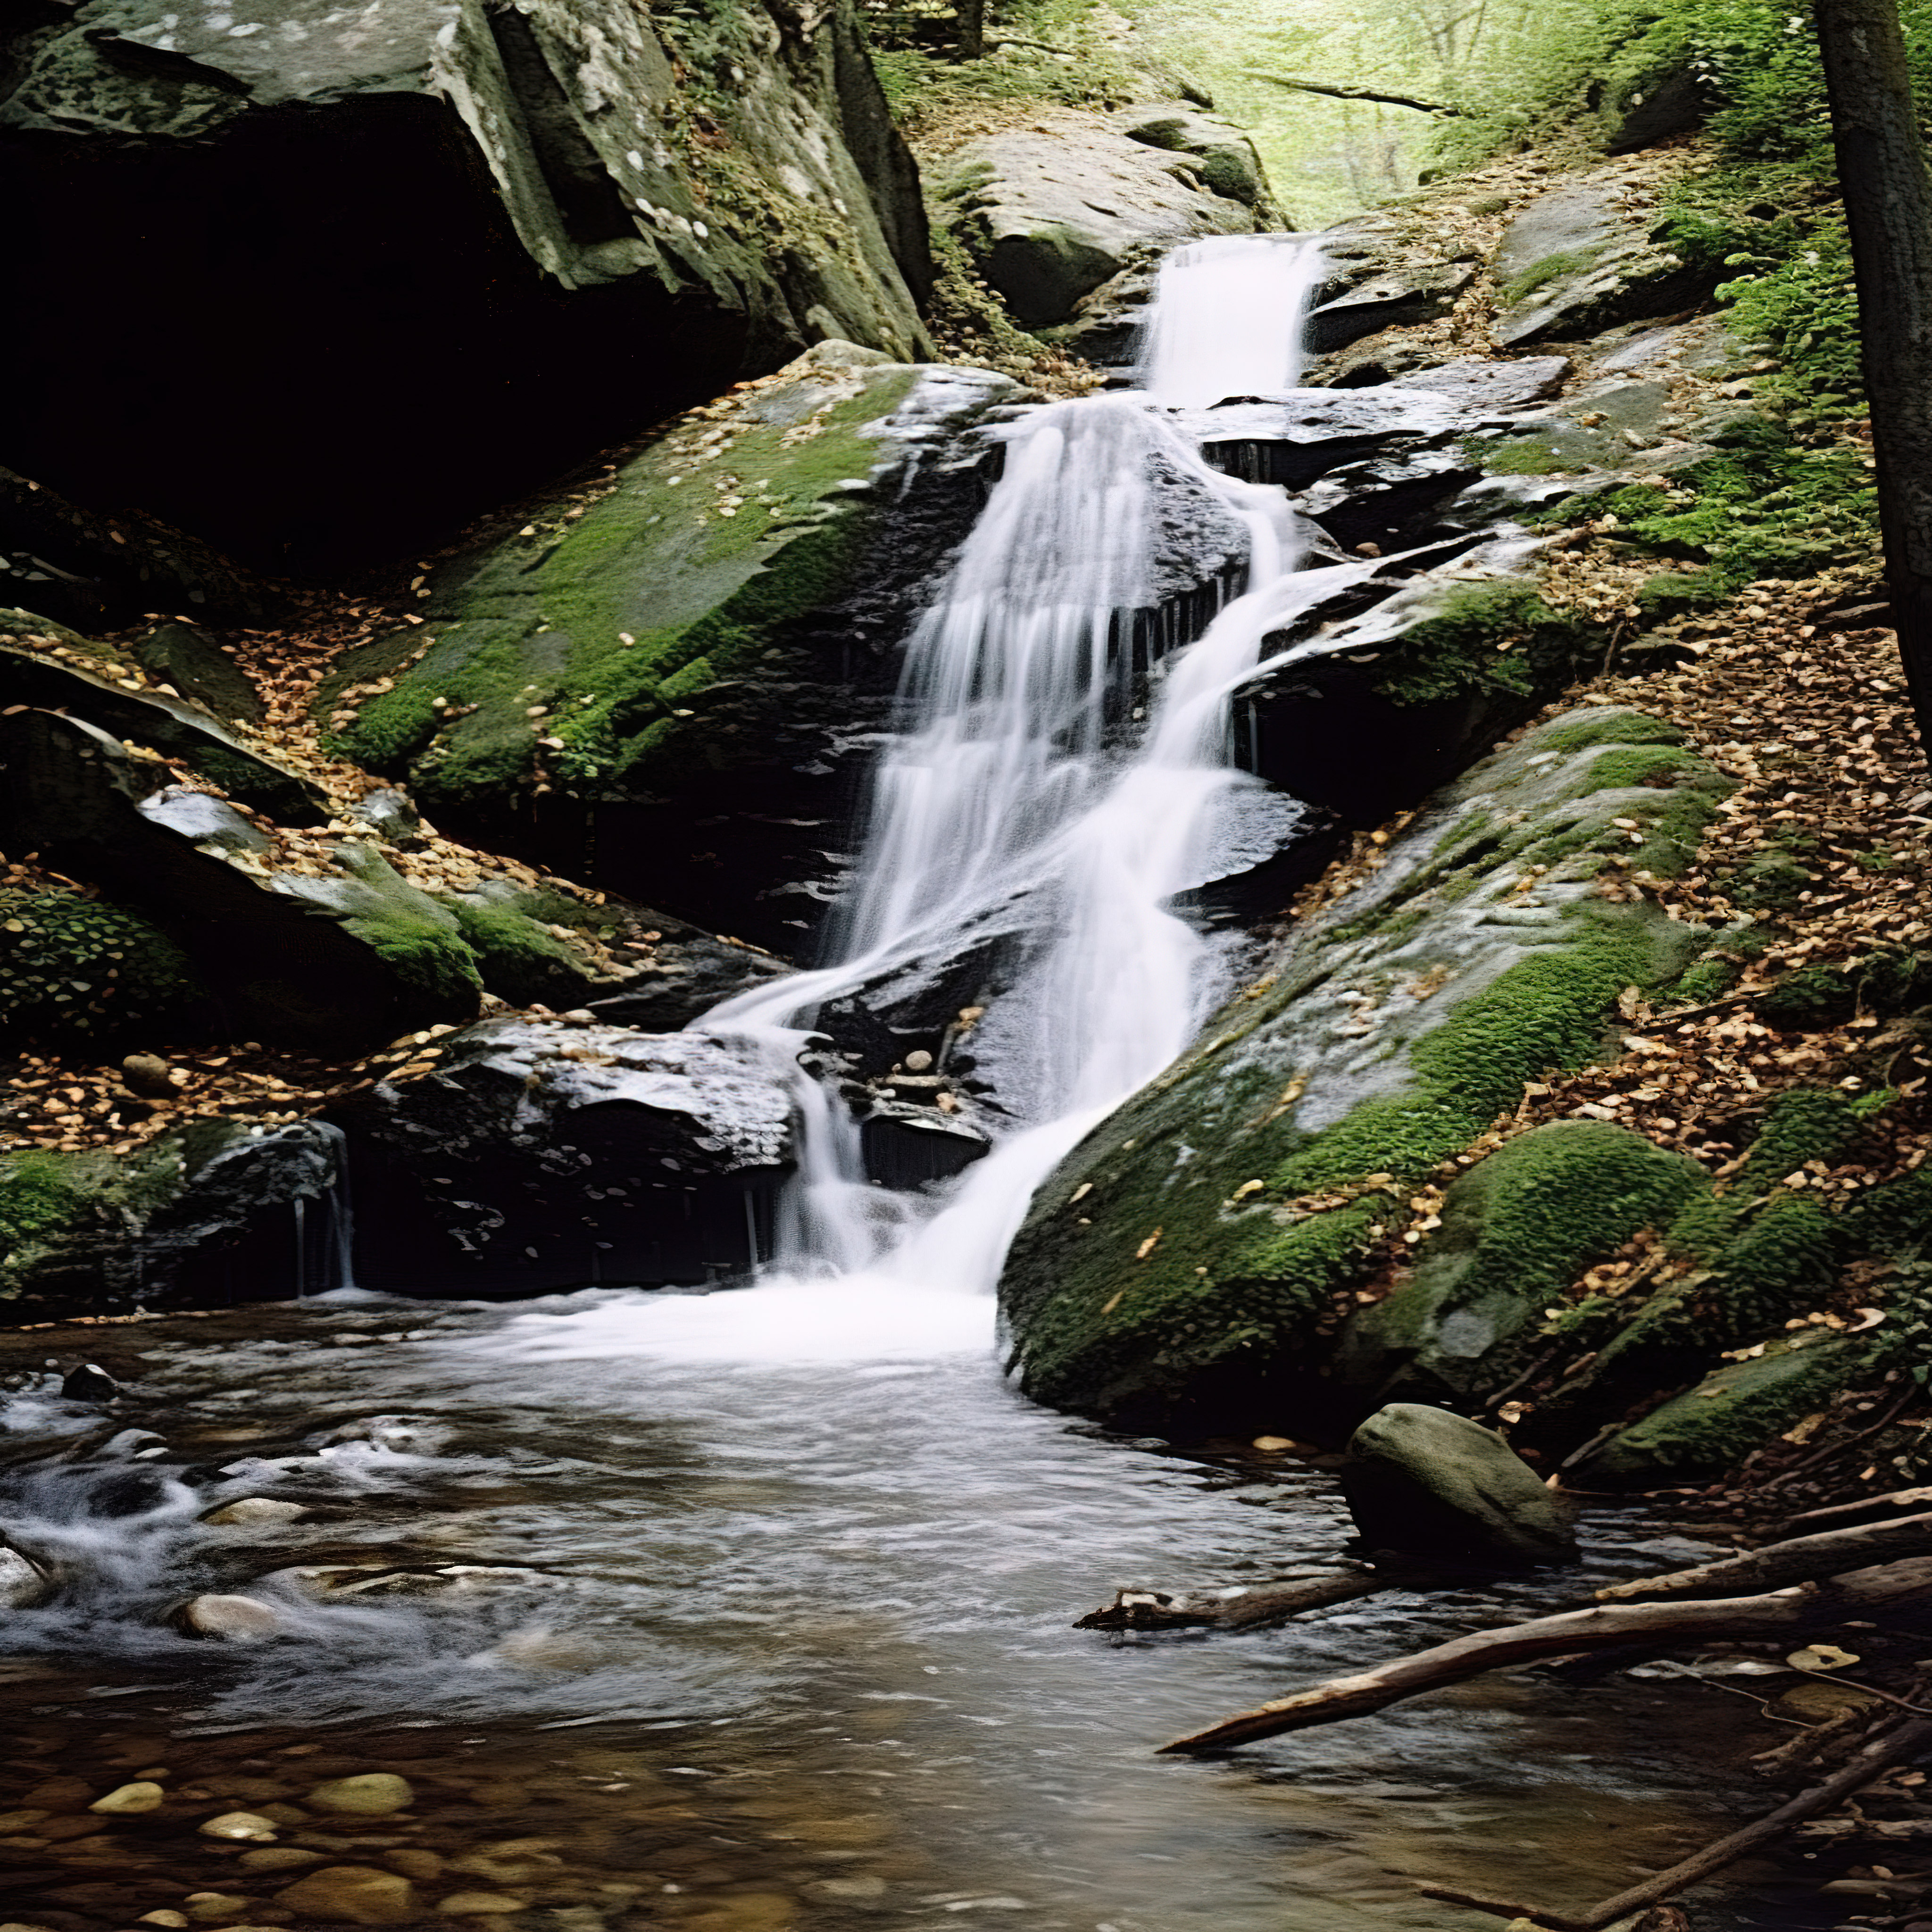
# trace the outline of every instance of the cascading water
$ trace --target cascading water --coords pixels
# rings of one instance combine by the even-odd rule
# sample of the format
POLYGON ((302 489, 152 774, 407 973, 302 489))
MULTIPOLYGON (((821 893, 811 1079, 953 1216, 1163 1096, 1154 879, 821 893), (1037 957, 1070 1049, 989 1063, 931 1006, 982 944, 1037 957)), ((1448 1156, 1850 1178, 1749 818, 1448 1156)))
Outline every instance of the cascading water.
POLYGON ((547 1349, 770 1357, 917 1354, 990 1343, 998 1270, 1035 1188, 1080 1136, 1184 1049, 1218 989, 1211 944, 1168 902, 1211 873, 1210 850, 1237 792, 1262 789, 1233 766, 1229 700, 1256 667, 1264 638, 1334 586, 1335 571, 1305 572, 1295 523, 1280 490, 1239 482, 1208 467, 1160 408, 1290 386, 1298 371, 1302 318, 1322 268, 1315 244, 1293 237, 1246 237, 1182 249, 1162 271, 1148 336, 1145 392, 1044 406, 1007 430, 1005 470, 942 592, 909 640, 901 695, 907 727, 882 755, 837 963, 727 1001, 694 1027, 760 1039, 795 1090, 799 1155, 770 1271, 758 1286, 721 1297, 662 1298, 535 1322, 547 1349), (857 1128, 840 1100, 798 1066, 818 1007, 920 957, 951 956, 997 938, 1017 962, 974 1048, 1017 1124, 944 1199, 890 1194, 866 1184, 857 1128), (1246 530, 1248 586, 1188 649, 1153 670, 1152 716, 1136 743, 1118 730, 1136 673, 1126 642, 1135 615, 1158 601, 1150 578, 1161 469, 1210 492, 1246 530))

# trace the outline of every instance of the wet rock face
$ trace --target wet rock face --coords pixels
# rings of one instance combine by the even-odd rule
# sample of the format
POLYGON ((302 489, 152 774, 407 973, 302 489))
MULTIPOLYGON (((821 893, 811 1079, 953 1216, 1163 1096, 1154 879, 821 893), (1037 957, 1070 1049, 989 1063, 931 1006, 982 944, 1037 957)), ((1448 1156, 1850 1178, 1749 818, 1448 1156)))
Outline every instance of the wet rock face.
POLYGON ((1500 240, 1494 265, 1502 306, 1494 326, 1495 339, 1505 348, 1550 340, 1573 340, 1641 316, 1662 315, 1690 305, 1707 293, 1711 280, 1652 241, 1649 223, 1633 215, 1611 185, 1586 183, 1546 194, 1514 220, 1500 240))
POLYGON ((353 1154, 361 1285, 412 1293, 434 1282, 440 1292, 522 1296, 602 1281, 640 1284, 702 1282, 740 1270, 770 1248, 771 1205, 790 1158, 790 1109, 782 1067, 748 1042, 692 1034, 645 1035, 621 1028, 502 1019, 446 1038, 437 1067, 406 1082, 386 1081, 338 1114, 353 1154))
POLYGON ((988 136, 959 151, 939 185, 946 214, 986 278, 1022 323, 1031 328, 1070 321, 1080 299, 1140 258, 1201 236, 1253 232, 1258 226, 1252 183, 1222 171, 1222 190, 1210 186, 1216 166, 1197 153, 1111 128, 1096 117, 1084 117, 1074 139, 1055 132, 1015 132, 988 136), (1226 190, 1246 187, 1246 198, 1226 190))
POLYGON ((1113 124, 1130 139, 1154 148, 1192 157, 1201 183, 1213 194, 1236 201, 1256 211, 1258 226, 1292 226, 1275 204, 1265 171, 1252 141, 1244 130, 1180 100, 1121 108, 1112 116, 1113 124))
POLYGON ((916 172, 890 120, 848 5, 656 16, 616 0, 541 0, 524 7, 390 0, 372 17, 313 0, 262 0, 242 17, 169 11, 160 0, 94 0, 79 14, 15 12, 0 45, 16 82, 0 110, 0 194, 22 214, 9 238, 15 280, 41 292, 19 319, 18 353, 41 377, 16 410, 0 459, 86 506, 135 505, 261 568, 305 569, 402 554, 644 423, 835 335, 910 356, 924 341, 914 301, 930 274, 916 172), (142 353, 128 356, 115 316, 128 286, 142 289, 142 353))

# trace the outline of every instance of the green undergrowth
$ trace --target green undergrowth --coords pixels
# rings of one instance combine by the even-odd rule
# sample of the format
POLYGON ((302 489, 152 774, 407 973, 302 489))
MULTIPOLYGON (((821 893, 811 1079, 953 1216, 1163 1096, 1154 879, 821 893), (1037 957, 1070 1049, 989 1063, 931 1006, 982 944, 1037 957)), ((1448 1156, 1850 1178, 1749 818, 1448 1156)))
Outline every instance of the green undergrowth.
POLYGON ((1528 697, 1560 682, 1594 639, 1588 626, 1546 604, 1532 588, 1509 583, 1460 586, 1446 598, 1440 614, 1406 633, 1377 665, 1372 687, 1377 694, 1402 706, 1456 700, 1474 694, 1528 697))
POLYGON ((207 1000, 207 992, 185 954, 146 919, 76 891, 50 888, 0 891, 0 1036, 22 1045, 76 1043, 99 1048, 152 1028, 166 1026, 207 1000))

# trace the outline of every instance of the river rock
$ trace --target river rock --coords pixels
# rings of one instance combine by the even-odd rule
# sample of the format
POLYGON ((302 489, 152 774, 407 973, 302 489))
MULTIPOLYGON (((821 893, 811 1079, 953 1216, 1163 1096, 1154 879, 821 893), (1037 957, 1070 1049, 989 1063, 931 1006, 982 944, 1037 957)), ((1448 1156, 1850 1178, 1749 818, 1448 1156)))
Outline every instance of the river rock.
POLYGON ((1612 858, 1666 876, 1687 862, 1726 782, 1679 746, 1676 730, 1626 710, 1588 706, 1533 730, 1439 794, 1386 848, 1387 862, 1333 904, 1297 926, 1183 1058, 1085 1138, 1042 1184, 1012 1248, 1000 1288, 1028 1394, 1134 1428, 1274 1429, 1306 1408, 1313 1422, 1339 1408, 1312 1325, 1336 1289, 1352 1284, 1383 1216, 1415 1182, 1520 1099, 1523 1082, 1594 1057, 1621 992, 1673 980, 1700 940, 1638 896, 1605 896, 1605 867, 1612 858))
POLYGON ((1409 1402, 1385 1406, 1360 1425, 1350 1438, 1340 1479, 1356 1528, 1369 1549, 1454 1562, 1510 1565, 1572 1562, 1577 1553, 1570 1523, 1550 1490, 1497 1432, 1445 1410, 1409 1402))
POLYGON ((1192 238, 1253 232, 1258 224, 1251 206, 1209 186, 1210 164, 1191 152, 1149 144, 1094 116, 1043 111, 1036 127, 982 136, 950 155, 937 188, 945 222, 955 230, 981 272, 1023 326, 1034 327, 1070 322, 1081 298, 1129 266, 1192 238))
POLYGON ((196 1828, 200 1834, 226 1841, 262 1843, 274 1840, 279 1834, 275 1821, 257 1814, 241 1811, 220 1814, 202 1822, 196 1828))
POLYGON ((852 5, 728 11, 704 22, 604 0, 528 10, 420 0, 384 8, 374 26, 314 0, 262 0, 237 34, 226 16, 170 12, 161 0, 97 0, 82 19, 20 16, 4 34, 11 90, 0 112, 0 191, 32 214, 10 242, 15 280, 40 290, 16 352, 40 378, 12 417, 4 459, 40 482, 92 504, 134 504, 279 574, 414 548, 647 423, 836 334, 907 357, 926 340, 916 307, 931 272, 916 173, 874 76, 852 5), (144 353, 130 359, 108 320, 128 285, 145 291, 144 353), (399 345, 434 345, 438 435, 419 435, 425 363, 399 345))
POLYGON ((405 1809, 415 1801, 415 1792, 407 1780, 394 1773, 373 1772, 325 1781, 311 1788, 303 1802, 328 1813, 361 1816, 386 1815, 405 1809))
MULTIPOLYGON (((1305 343, 1311 358, 1331 356, 1363 338, 1384 330, 1438 320, 1453 307, 1458 296, 1474 280, 1479 265, 1472 257, 1444 254, 1438 242, 1414 232, 1413 222, 1397 213, 1362 216, 1323 231, 1321 238, 1328 272, 1308 318, 1305 343)), ((1310 380, 1324 380, 1318 364, 1310 380)))
POLYGON ((401 1875, 372 1867, 340 1865, 322 1867, 310 1872, 277 1895, 276 1904, 305 1918, 374 1925, 406 1924, 418 1916, 419 1908, 412 1883, 401 1875))
POLYGON ((142 1779, 119 1786, 91 1803, 87 1808, 92 1812, 110 1815, 146 1814, 158 1808, 165 1800, 167 1793, 160 1784, 142 1779))
POLYGON ((27 1609, 43 1602, 52 1594, 53 1585, 39 1565, 12 1546, 0 1543, 0 1609, 27 1609))
POLYGON ((646 1035, 614 1027, 500 1018, 444 1038, 435 1072, 404 1082, 386 1082, 337 1114, 353 1150, 362 1284, 404 1291, 426 1280, 456 1280, 471 1292, 536 1293, 592 1282, 704 1282, 745 1265, 768 1226, 773 1193, 790 1160, 790 1108, 784 1069, 752 1042, 727 1035, 646 1035))
POLYGON ((278 1525, 298 1520, 310 1514, 310 1506, 287 1499, 245 1496, 211 1511, 200 1519, 205 1522, 216 1526, 253 1526, 278 1525))
POLYGON ((1587 182, 1546 192, 1511 222, 1498 244, 1492 268, 1499 286, 1499 310, 1492 330, 1498 343, 1506 347, 1556 338, 1572 340, 1638 317, 1663 315, 1691 306, 1708 292, 1712 279, 1652 241, 1649 221, 1630 214, 1613 184, 1587 182))
POLYGON ((1334 1377, 1370 1401, 1467 1400, 1492 1394, 1520 1372, 1546 1307, 1582 1273, 1644 1227, 1662 1227, 1707 1184, 1702 1168, 1691 1158, 1658 1148, 1636 1132, 1604 1120, 1556 1121, 1514 1138, 1470 1168, 1451 1186, 1441 1213, 1442 1225, 1418 1250, 1413 1272, 1383 1300, 1358 1311, 1345 1327, 1336 1350, 1334 1377))
POLYGON ((229 1642, 258 1642, 280 1634, 284 1627, 283 1619, 275 1608, 260 1599, 244 1595, 208 1594, 191 1599, 178 1612, 178 1621, 185 1634, 229 1642))
POLYGON ((62 1380, 60 1392, 62 1400, 102 1406, 113 1401, 122 1394, 121 1386, 113 1376, 96 1364, 88 1362, 68 1371, 62 1380))
POLYGON ((424 625, 353 652, 320 688, 317 715, 347 756, 398 779, 439 824, 487 845, 502 838, 552 864, 741 939, 788 951, 812 932, 842 874, 836 854, 872 733, 887 724, 904 632, 983 500, 988 446, 976 428, 1016 386, 989 372, 898 364, 851 345, 824 344, 766 382, 683 422, 620 466, 588 507, 558 501, 521 529, 429 573, 424 625))

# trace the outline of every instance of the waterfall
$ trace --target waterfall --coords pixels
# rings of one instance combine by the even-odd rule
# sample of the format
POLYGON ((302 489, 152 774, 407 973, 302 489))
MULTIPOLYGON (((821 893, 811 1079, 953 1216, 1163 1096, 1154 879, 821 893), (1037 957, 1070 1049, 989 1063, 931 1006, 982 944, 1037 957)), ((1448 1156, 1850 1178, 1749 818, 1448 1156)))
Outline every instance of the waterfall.
POLYGON ((736 997, 693 1024, 693 1030, 757 1040, 794 1091, 799 1165, 779 1217, 776 1257, 756 1286, 703 1298, 657 1296, 542 1322, 545 1352, 669 1354, 732 1360, 926 1354, 990 1344, 998 1270, 1035 1188, 1084 1133, 1184 1050, 1221 990, 1212 946, 1169 902, 1212 872, 1212 848, 1233 805, 1265 789, 1235 768, 1232 698, 1256 668, 1264 639, 1334 586, 1338 569, 1304 571, 1295 523, 1281 491, 1214 471, 1171 423, 1166 409, 1288 388, 1298 372, 1302 317, 1321 266, 1312 242, 1274 236, 1214 241, 1178 250, 1160 276, 1140 393, 1046 405, 1005 430, 1005 468, 941 592, 909 639, 900 694, 904 728, 880 754, 855 880, 834 932, 836 963, 736 997), (1017 963, 973 1044, 1016 1125, 943 1197, 895 1195, 866 1183, 856 1125, 839 1095, 799 1065, 818 1007, 915 959, 957 953, 994 938, 1017 963), (1152 667, 1148 719, 1136 742, 1125 735, 1133 684, 1132 616, 1156 601, 1149 579, 1160 508, 1153 479, 1162 468, 1214 493, 1247 530, 1247 586, 1192 644, 1152 667))

